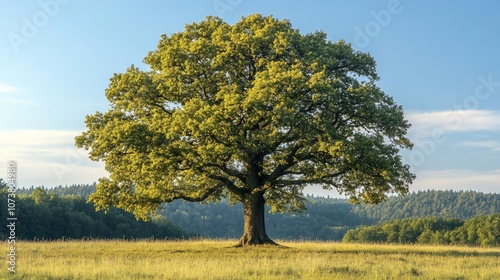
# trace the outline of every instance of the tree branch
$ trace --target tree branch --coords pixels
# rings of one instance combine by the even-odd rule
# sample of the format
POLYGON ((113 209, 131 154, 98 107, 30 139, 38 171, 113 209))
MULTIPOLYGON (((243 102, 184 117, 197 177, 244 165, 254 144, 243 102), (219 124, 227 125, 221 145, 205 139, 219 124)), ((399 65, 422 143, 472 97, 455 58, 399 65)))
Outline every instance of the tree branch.
POLYGON ((295 160, 295 156, 298 151, 302 146, 303 145, 297 144, 290 152, 286 157, 285 161, 287 162, 278 166, 272 171, 270 175, 265 177, 265 182, 271 182, 282 176, 284 172, 297 163, 295 160))
POLYGON ((173 114, 172 113, 172 112, 167 109, 163 106, 159 104, 155 103, 151 103, 151 105, 158 108, 169 115, 173 114))
POLYGON ((227 178, 220 176, 212 174, 207 176, 209 177, 209 178, 220 182, 222 184, 230 191, 234 194, 238 196, 240 196, 243 194, 243 190, 236 186, 232 181, 227 178))
POLYGON ((278 187, 283 187, 295 185, 317 184, 330 184, 328 185, 334 184, 330 181, 327 181, 323 179, 315 178, 317 179, 307 179, 287 180, 276 180, 272 182, 273 186, 278 187))
POLYGON ((234 177, 238 179, 243 183, 247 182, 246 181, 246 176, 242 173, 236 170, 231 169, 226 167, 226 166, 213 163, 207 163, 206 166, 218 168, 219 169, 228 175, 232 177, 234 177))
POLYGON ((185 196, 187 195, 180 194, 176 194, 172 197, 164 201, 167 202, 171 202, 178 199, 182 199, 189 202, 199 202, 204 201, 211 195, 221 190, 224 185, 220 183, 215 186, 214 187, 207 190, 201 195, 197 197, 185 196))
POLYGON ((326 175, 319 178, 306 179, 286 180, 276 180, 272 182, 273 186, 278 186, 284 187, 292 185, 296 185, 315 184, 320 184, 335 185, 330 179, 343 175, 343 174, 347 173, 348 170, 343 170, 338 172, 331 174, 326 175))

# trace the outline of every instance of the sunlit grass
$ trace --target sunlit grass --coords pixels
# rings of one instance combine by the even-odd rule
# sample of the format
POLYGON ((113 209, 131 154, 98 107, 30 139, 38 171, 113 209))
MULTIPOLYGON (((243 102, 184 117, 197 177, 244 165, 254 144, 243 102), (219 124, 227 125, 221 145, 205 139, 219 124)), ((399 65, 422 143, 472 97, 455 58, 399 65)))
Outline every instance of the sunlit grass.
POLYGON ((500 249, 496 248, 489 249, 479 248, 435 246, 349 244, 321 242, 280 242, 284 247, 269 246, 238 248, 232 247, 238 241, 195 240, 197 241, 139 241, 135 242, 111 241, 19 242, 17 246, 17 261, 16 274, 12 275, 8 272, 6 262, 0 275, 0 279, 159 279, 497 279, 500 274, 500 249))

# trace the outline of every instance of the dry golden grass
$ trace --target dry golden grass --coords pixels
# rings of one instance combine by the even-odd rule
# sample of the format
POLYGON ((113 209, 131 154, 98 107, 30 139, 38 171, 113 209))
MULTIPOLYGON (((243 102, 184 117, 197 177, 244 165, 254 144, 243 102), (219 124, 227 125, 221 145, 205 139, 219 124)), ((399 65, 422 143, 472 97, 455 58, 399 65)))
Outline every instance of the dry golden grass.
POLYGON ((322 242, 279 242, 287 247, 266 246, 260 247, 233 248, 237 241, 196 240, 198 241, 139 241, 135 242, 111 241, 19 242, 17 246, 17 267, 15 276, 8 272, 6 262, 0 274, 0 279, 51 279, 55 280, 84 279, 241 279, 457 279, 500 279, 500 248, 491 249, 437 246, 383 245, 349 244, 322 242))

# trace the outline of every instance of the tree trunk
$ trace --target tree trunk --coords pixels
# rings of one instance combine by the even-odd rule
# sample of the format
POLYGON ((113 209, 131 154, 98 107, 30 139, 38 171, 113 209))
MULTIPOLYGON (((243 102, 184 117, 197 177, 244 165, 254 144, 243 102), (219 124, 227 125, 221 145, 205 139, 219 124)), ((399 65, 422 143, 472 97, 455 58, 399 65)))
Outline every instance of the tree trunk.
POLYGON ((239 242, 239 246, 254 245, 269 244, 278 245, 269 238, 266 232, 265 225, 264 214, 265 216, 265 201, 263 192, 258 192, 260 193, 245 194, 244 198, 242 202, 244 210, 244 231, 242 236, 239 242))

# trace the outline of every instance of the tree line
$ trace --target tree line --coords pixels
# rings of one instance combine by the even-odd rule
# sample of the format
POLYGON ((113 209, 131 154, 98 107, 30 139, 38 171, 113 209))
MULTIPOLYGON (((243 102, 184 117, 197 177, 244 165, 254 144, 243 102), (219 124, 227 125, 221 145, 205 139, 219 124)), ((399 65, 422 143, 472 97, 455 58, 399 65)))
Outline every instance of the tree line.
MULTIPOLYGON (((38 238, 52 239, 65 237, 78 238, 85 236, 104 238, 137 238, 148 237, 167 238, 185 236, 192 236, 188 232, 211 238, 238 238, 242 230, 242 214, 243 208, 240 203, 233 206, 226 200, 216 203, 194 203, 179 201, 164 204, 150 222, 137 222, 132 214, 112 207, 107 215, 103 211, 96 212, 92 203, 85 202, 89 195, 95 191, 95 184, 19 189, 17 193, 20 198, 18 206, 19 212, 27 226, 22 228, 28 232, 22 233, 27 239, 38 238), (49 228, 53 224, 58 224, 61 228, 49 228)), ((438 191, 432 190, 412 193, 404 197, 391 197, 378 205, 352 204, 346 199, 305 195, 307 210, 301 213, 291 213, 266 215, 267 231, 273 238, 295 240, 299 239, 320 240, 342 240, 348 231, 363 226, 371 226, 387 221, 434 216, 442 224, 452 223, 449 229, 453 229, 463 224, 465 220, 478 216, 488 216, 500 212, 500 194, 486 194, 470 191, 438 191)), ((409 237, 402 237, 401 243, 413 242, 423 233, 418 231, 409 237)), ((6 200, 2 199, 0 207, 4 208, 6 200)), ((441 238, 433 230, 434 238, 441 238)), ((421 240, 430 234, 427 230, 421 240)), ((449 228, 440 228, 439 233, 449 228)), ((410 231, 402 231, 404 236, 410 231)), ((395 242, 392 236, 389 242, 395 242)), ((6 214, 2 213, 2 220, 6 214)))
MULTIPOLYGON (((102 211, 96 212, 93 203, 87 203, 87 198, 79 193, 96 187, 92 185, 76 185, 72 188, 61 187, 50 190, 43 188, 20 189, 17 193, 15 211, 17 219, 16 224, 16 238, 27 240, 50 240, 66 238, 71 239, 92 238, 113 239, 117 238, 122 239, 148 238, 165 239, 189 237, 195 235, 186 232, 162 216, 158 215, 154 216, 150 222, 137 221, 132 214, 116 208, 111 208, 107 214, 102 211), (61 196, 56 193, 69 192, 75 192, 61 196)), ((0 220, 7 221, 7 202, 5 186, 0 179, 1 198, 0 203, 0 220)), ((7 238, 6 231, 2 230, 0 234, 0 239, 7 238)))
MULTIPOLYGON (((306 204, 307 210, 301 213, 291 213, 267 215, 266 222, 268 233, 275 238, 284 239, 295 239, 342 240, 347 231, 365 225, 373 225, 381 222, 406 218, 419 218, 433 216, 441 218, 468 219, 478 216, 500 213, 500 194, 487 194, 470 191, 442 191, 431 190, 412 193, 404 197, 391 197, 378 205, 350 204, 347 199, 331 198, 306 195, 306 204)), ((162 205, 160 213, 176 224, 187 230, 199 233, 204 236, 218 238, 236 238, 241 230, 241 214, 243 209, 240 205, 230 206, 227 202, 206 204, 186 203, 176 201, 172 203, 162 205)))
POLYGON ((487 194, 479 192, 469 191, 450 191, 419 191, 403 197, 393 197, 378 205, 358 205, 354 207, 354 212, 360 215, 379 221, 385 221, 408 218, 422 218, 430 216, 449 218, 467 219, 481 215, 485 216, 495 213, 500 213, 500 194, 487 194))
MULTIPOLYGON (((122 238, 159 237, 159 232, 151 229, 147 230, 143 227, 153 227, 159 230, 157 224, 168 224, 165 235, 174 237, 181 236, 192 236, 185 232, 195 233, 204 237, 215 238, 237 238, 241 233, 243 207, 239 204, 231 206, 227 200, 217 203, 202 204, 179 201, 163 204, 157 215, 153 216, 153 224, 145 222, 139 222, 134 219, 133 215, 116 208, 111 208, 107 215, 102 211, 96 212, 92 203, 85 202, 89 195, 95 191, 95 184, 60 186, 51 188, 39 187, 32 187, 18 190, 17 194, 19 198, 18 208, 20 218, 28 227, 20 225, 23 229, 19 235, 26 239, 37 239, 78 238, 90 236, 100 238, 122 238), (183 229, 182 233, 172 233, 170 228, 183 229), (49 228, 54 223, 68 228, 49 228)), ((373 224, 375 220, 364 218, 353 212, 352 206, 346 199, 331 199, 311 196, 307 196, 307 211, 300 213, 279 214, 267 215, 268 231, 279 239, 302 239, 341 240, 346 231, 361 224, 373 224)), ((5 200, 1 200, 0 207, 2 207, 5 200)))
POLYGON ((426 218, 409 218, 384 222, 380 224, 369 226, 364 226, 349 230, 343 238, 343 242, 384 243, 416 244, 453 245, 467 245, 487 247, 494 246, 500 246, 500 213, 487 216, 479 216, 466 220, 447 218, 428 217, 426 218))

